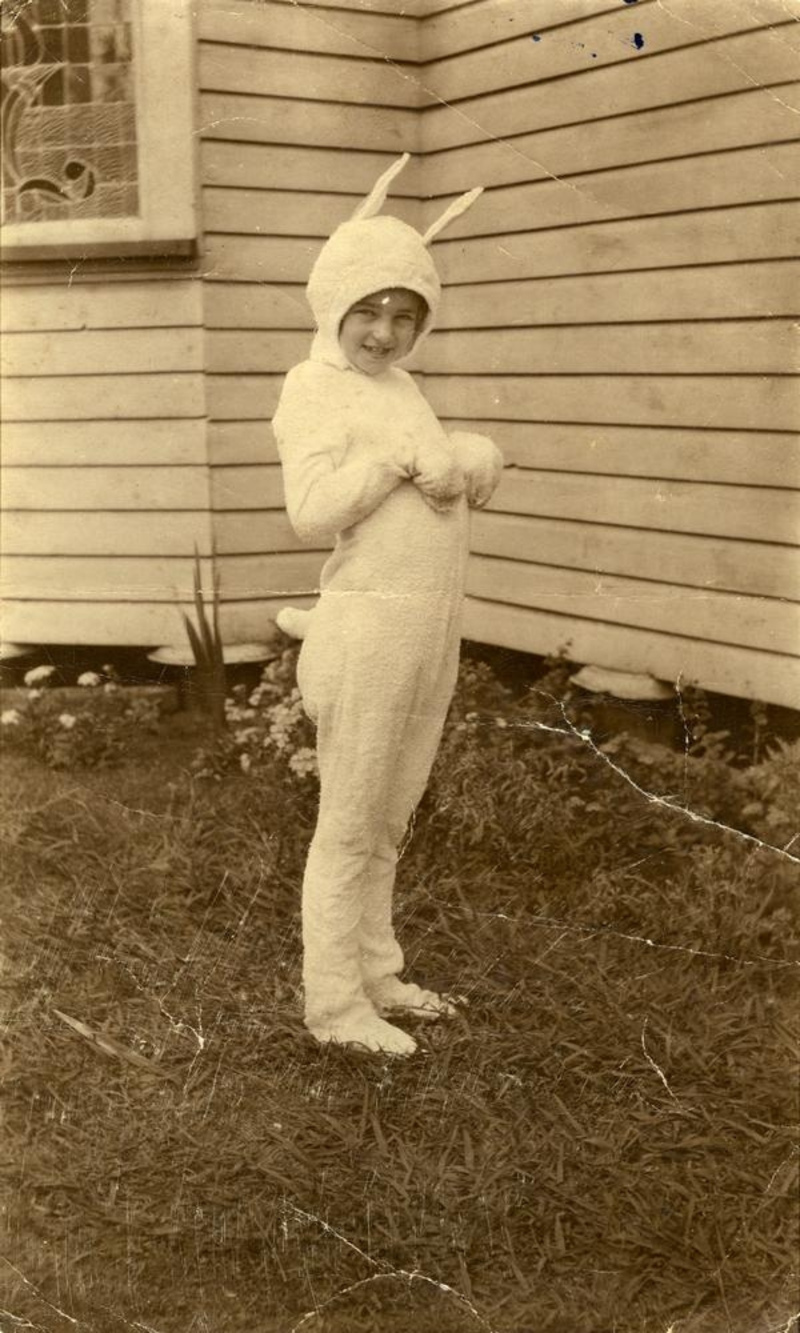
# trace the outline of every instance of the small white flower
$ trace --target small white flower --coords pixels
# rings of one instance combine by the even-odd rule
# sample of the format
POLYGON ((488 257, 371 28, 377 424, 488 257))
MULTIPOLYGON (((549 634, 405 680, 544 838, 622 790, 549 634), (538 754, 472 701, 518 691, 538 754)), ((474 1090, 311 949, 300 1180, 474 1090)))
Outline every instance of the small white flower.
POLYGON ((28 698, 30 700, 36 700, 42 697, 43 691, 40 689, 32 688, 29 689, 28 698))
POLYGON ((51 665, 42 665, 31 669, 24 675, 24 682, 26 686, 30 686, 46 680, 54 673, 55 667, 51 665))
POLYGON ((92 671, 88 671, 83 673, 78 677, 77 682, 78 686, 85 687, 96 687, 100 685, 102 681, 101 676, 97 673, 92 671))
POLYGON ((72 729, 76 724, 76 719, 74 715, 67 713, 63 713, 59 715, 58 720, 59 724, 64 728, 68 730, 72 729))
POLYGON ((0 717, 0 723, 4 726, 12 726, 19 725, 21 718, 19 711, 14 708, 2 710, 0 717))
POLYGON ((318 774, 318 763, 315 751, 306 746, 297 750, 288 761, 289 768, 299 777, 304 777, 318 774))
POLYGON ((251 768, 252 762, 251 756, 244 752, 240 757, 240 767, 243 773, 248 774, 251 768))
POLYGON ((258 737, 258 729, 253 727, 237 729, 234 733, 234 743, 241 746, 258 737))

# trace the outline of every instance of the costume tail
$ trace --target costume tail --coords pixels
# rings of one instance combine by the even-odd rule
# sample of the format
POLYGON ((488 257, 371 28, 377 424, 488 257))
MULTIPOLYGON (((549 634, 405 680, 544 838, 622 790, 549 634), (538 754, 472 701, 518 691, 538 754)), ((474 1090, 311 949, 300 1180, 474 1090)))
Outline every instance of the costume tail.
POLYGON ((290 637, 302 640, 306 635, 311 611, 290 607, 285 607, 276 615, 276 623, 283 632, 290 637))

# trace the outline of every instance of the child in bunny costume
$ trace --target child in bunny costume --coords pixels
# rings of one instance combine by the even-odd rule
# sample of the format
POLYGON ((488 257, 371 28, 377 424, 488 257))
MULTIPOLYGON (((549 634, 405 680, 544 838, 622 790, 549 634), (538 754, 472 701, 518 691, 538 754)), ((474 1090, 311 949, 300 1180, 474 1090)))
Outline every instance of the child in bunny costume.
POLYGON ((369 197, 328 240, 315 263, 306 291, 318 326, 309 358, 287 374, 273 425, 282 463, 287 512, 300 539, 321 544, 337 540, 321 576, 321 597, 311 613, 287 608, 277 618, 282 629, 304 640, 298 664, 298 682, 306 710, 316 725, 320 783, 319 815, 304 874, 302 908, 306 1024, 317 1040, 406 1055, 416 1050, 413 1038, 384 1017, 402 1011, 431 1016, 453 1012, 445 998, 399 979, 404 959, 392 927, 392 897, 399 845, 429 777, 457 676, 469 527, 468 507, 485 504, 499 480, 503 460, 490 439, 465 433, 446 434, 410 375, 398 365, 431 327, 440 295, 439 279, 427 247, 433 236, 477 198, 478 189, 456 201, 424 236, 395 217, 377 216, 392 180, 409 159, 407 154, 380 178, 369 197))

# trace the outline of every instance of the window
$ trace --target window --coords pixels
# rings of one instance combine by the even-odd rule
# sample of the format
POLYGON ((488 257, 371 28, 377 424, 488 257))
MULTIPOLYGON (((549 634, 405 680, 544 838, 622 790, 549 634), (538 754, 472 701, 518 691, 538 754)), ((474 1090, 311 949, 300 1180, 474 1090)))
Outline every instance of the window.
POLYGON ((192 36, 188 0, 27 0, 7 0, 2 9, 2 71, 3 149, 2 200, 3 246, 5 258, 46 257, 69 255, 186 252, 197 234, 194 163, 192 36))

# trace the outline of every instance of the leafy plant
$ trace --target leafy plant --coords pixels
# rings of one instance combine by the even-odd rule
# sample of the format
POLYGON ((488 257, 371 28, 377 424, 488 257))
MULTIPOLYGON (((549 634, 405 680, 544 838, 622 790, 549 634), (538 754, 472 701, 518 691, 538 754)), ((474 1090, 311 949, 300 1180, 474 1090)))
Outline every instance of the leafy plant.
POLYGON ((85 703, 73 707, 66 706, 58 691, 31 689, 27 699, 17 707, 4 710, 1 718, 4 744, 11 749, 36 759, 50 768, 62 770, 116 766, 145 734, 157 731, 160 715, 159 704, 152 699, 131 696, 111 683, 103 688, 90 690, 85 703))
POLYGON ((260 682, 250 693, 243 684, 236 686, 224 704, 225 731, 217 735, 212 746, 200 749, 193 768, 198 776, 220 778, 232 770, 264 778, 268 773, 274 780, 271 785, 285 781, 316 784, 317 772, 314 729, 304 710, 299 690, 295 684, 297 648, 288 649, 264 668, 260 682))
POLYGON ((182 617, 194 659, 192 686, 200 710, 208 719, 214 731, 222 731, 225 725, 226 677, 222 639, 219 626, 219 591, 218 576, 215 569, 211 602, 211 620, 207 615, 199 554, 195 546, 193 581, 194 603, 197 625, 183 612, 182 617))

